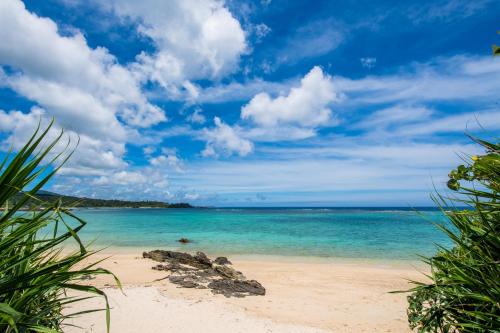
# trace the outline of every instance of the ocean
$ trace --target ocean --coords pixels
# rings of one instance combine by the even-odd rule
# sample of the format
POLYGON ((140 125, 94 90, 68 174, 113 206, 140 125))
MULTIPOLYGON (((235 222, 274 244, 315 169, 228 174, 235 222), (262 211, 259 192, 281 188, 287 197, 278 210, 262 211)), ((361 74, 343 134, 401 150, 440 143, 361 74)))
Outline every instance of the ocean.
POLYGON ((446 219, 440 211, 431 209, 422 209, 417 212, 410 209, 392 208, 226 208, 214 209, 77 209, 73 212, 89 223, 81 231, 80 236, 84 242, 93 242, 93 248, 109 247, 113 248, 166 249, 180 249, 186 251, 204 251, 211 254, 238 255, 261 255, 340 258, 415 260, 420 255, 428 256, 436 252, 436 244, 450 246, 448 238, 434 226, 432 222, 445 223, 446 219), (178 242, 179 238, 189 238, 192 242, 185 245, 178 242))

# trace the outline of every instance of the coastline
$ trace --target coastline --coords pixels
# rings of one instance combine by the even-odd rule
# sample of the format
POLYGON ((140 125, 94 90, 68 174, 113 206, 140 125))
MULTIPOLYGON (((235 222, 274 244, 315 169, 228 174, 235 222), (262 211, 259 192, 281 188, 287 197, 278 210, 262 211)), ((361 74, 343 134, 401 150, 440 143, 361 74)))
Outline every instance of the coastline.
MULTIPOLYGON (((421 260, 415 259, 382 258, 372 257, 356 257, 334 256, 319 256, 303 255, 259 254, 249 253, 245 254, 241 253, 227 253, 219 251, 207 251, 203 249, 192 248, 188 248, 184 245, 179 245, 174 247, 120 246, 111 246, 107 247, 91 246, 92 249, 99 251, 95 254, 100 257, 123 255, 132 256, 141 256, 143 252, 147 252, 158 249, 192 253, 193 254, 200 250, 211 258, 223 256, 239 261, 250 262, 284 262, 300 264, 305 263, 336 264, 353 265, 367 265, 398 268, 396 267, 424 269, 425 267, 421 260)), ((80 248, 69 244, 64 246, 64 252, 74 251, 80 248)))
MULTIPOLYGON (((227 298, 221 295, 214 295, 208 290, 179 288, 164 277, 169 273, 150 269, 156 262, 142 258, 142 249, 132 248, 109 248, 93 256, 94 260, 107 259, 98 266, 112 270, 120 279, 126 296, 121 293, 111 279, 98 277, 91 283, 102 288, 110 295, 112 306, 112 332, 136 332, 139 323, 145 332, 158 331, 158 327, 170 327, 166 331, 174 331, 184 328, 183 332, 231 332, 236 331, 273 332, 411 332, 406 321, 406 296, 402 294, 392 294, 391 291, 409 289, 408 279, 424 280, 422 273, 423 267, 412 261, 380 260, 372 261, 337 258, 293 257, 252 255, 244 256, 228 256, 236 270, 241 270, 248 278, 260 281, 267 291, 265 296, 251 296, 243 298, 227 298), (190 322, 202 315, 205 321, 197 326, 190 322)), ((104 313, 94 313, 68 322, 85 328, 84 332, 105 332, 104 313)), ((89 300, 87 305, 102 305, 98 299, 89 300)), ((83 332, 69 327, 67 332, 83 332)))

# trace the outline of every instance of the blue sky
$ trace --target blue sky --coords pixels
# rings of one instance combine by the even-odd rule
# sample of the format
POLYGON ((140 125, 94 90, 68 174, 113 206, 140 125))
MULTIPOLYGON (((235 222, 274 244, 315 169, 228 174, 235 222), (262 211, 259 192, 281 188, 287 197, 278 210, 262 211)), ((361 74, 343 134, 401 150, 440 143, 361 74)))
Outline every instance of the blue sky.
POLYGON ((498 20, 500 5, 498 1, 338 1, 314 1, 120 0, 103 1, 63 0, 35 1, 3 0, 0 5, 0 149, 5 152, 9 147, 20 148, 40 119, 45 123, 53 116, 58 121, 51 136, 64 127, 67 139, 81 138, 75 154, 48 189, 62 193, 107 198, 185 201, 200 205, 235 206, 413 206, 430 204, 429 193, 435 188, 443 189, 448 171, 460 162, 461 156, 479 152, 463 132, 489 138, 498 137, 500 122, 498 91, 500 84, 500 59, 491 57, 491 44, 500 43, 498 20))

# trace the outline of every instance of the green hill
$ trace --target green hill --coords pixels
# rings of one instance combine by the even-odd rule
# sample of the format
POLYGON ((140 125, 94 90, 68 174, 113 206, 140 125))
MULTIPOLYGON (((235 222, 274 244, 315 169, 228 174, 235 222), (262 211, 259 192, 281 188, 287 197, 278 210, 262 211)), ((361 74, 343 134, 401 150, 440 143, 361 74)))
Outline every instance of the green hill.
MULTIPOLYGON (((158 201, 133 201, 109 199, 100 199, 81 197, 63 195, 47 191, 42 190, 37 193, 37 198, 44 202, 53 202, 57 200, 61 200, 63 206, 68 207, 93 208, 104 207, 140 208, 194 208, 188 203, 169 203, 158 201)), ((39 206, 40 202, 35 202, 38 200, 31 199, 28 206, 35 205, 39 206)), ((19 194, 18 198, 22 195, 23 194, 19 194)))

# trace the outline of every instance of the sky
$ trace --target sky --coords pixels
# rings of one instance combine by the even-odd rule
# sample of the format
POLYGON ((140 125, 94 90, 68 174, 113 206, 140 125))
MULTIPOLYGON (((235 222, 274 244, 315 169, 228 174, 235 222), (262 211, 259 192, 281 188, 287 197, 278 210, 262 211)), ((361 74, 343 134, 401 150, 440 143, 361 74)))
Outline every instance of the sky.
POLYGON ((500 137, 500 58, 491 56, 491 44, 500 44, 499 24, 500 2, 484 0, 383 1, 213 0, 25 0, 0 0, 0 157, 11 147, 19 149, 39 124, 55 119, 50 138, 65 130, 63 139, 56 149, 63 150, 67 142, 75 152, 46 189, 61 193, 87 197, 188 202, 196 205, 221 206, 421 206, 432 204, 429 195, 434 189, 444 190, 448 172, 466 156, 481 152, 465 133, 488 139, 500 137))

